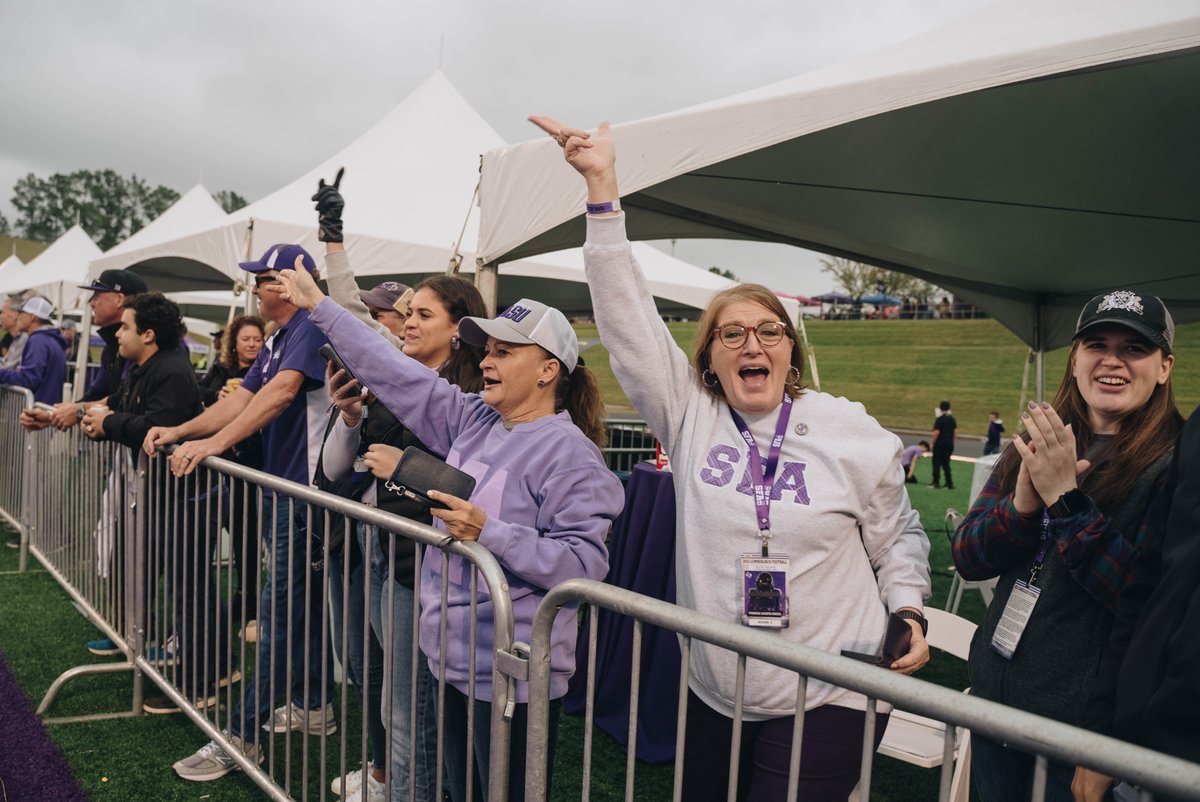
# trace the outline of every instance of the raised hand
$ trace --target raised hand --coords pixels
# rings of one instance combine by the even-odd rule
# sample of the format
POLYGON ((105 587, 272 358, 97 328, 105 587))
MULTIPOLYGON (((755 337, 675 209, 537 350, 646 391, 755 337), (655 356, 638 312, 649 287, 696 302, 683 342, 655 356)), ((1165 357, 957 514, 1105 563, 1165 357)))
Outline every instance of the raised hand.
POLYGON ((277 293, 285 300, 300 308, 312 310, 323 300, 325 296, 316 283, 312 276, 302 264, 302 257, 298 256, 293 269, 282 270, 278 275, 278 283, 268 284, 263 287, 264 291, 277 293))
POLYGON ((1029 444, 1016 437, 1014 443, 1028 472, 1028 478, 1044 506, 1051 506, 1064 494, 1078 487, 1078 478, 1090 465, 1089 461, 1076 459, 1076 442, 1071 426, 1063 423, 1055 410, 1047 403, 1039 404, 1031 402, 1027 411, 1021 414, 1031 438, 1029 444))
POLYGON ((342 214, 345 203, 339 189, 345 168, 341 167, 338 171, 332 184, 327 184, 323 178, 319 180, 318 190, 312 197, 319 216, 319 240, 328 243, 343 243, 343 228, 342 214))
POLYGON ((551 136, 563 148, 564 158, 587 180, 589 201, 596 203, 615 200, 619 197, 615 167, 615 148, 608 122, 601 122, 595 133, 565 125, 547 116, 532 115, 527 119, 551 136))

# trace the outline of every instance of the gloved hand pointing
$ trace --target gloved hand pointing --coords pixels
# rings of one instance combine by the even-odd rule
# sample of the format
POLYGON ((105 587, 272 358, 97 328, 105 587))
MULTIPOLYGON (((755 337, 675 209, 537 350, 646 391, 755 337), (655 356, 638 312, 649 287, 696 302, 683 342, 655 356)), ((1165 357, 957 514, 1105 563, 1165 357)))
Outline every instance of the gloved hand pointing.
POLYGON ((320 179, 318 190, 312 197, 319 216, 319 240, 323 242, 336 243, 343 243, 343 228, 342 214, 345 203, 339 188, 345 170, 343 166, 338 170, 333 184, 326 184, 324 179, 320 179))

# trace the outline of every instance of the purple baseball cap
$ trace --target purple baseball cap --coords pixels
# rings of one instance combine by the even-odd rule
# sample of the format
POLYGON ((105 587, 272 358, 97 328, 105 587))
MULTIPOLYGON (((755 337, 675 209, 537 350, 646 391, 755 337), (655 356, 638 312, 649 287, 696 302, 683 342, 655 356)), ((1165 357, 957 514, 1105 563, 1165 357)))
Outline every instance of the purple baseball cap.
POLYGON ((240 262, 240 268, 248 272, 258 273, 270 270, 280 271, 286 269, 294 269, 297 257, 301 257, 305 268, 311 273, 316 270, 316 264, 311 255, 304 249, 298 245, 292 244, 276 244, 267 249, 259 260, 251 262, 240 262))

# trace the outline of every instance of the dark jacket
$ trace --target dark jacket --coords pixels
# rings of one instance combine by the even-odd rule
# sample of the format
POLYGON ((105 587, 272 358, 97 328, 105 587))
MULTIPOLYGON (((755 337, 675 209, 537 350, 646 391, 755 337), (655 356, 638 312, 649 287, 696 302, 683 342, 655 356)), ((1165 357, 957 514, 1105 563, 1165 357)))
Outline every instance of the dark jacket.
POLYGON ((1175 450, 1173 463, 1152 511, 1146 538, 1135 559, 1132 580, 1120 598, 1111 640, 1089 709, 1089 725, 1094 729, 1194 762, 1200 762, 1200 643, 1200 407, 1189 418, 1175 450))
POLYGON ((176 426, 194 417, 201 412, 199 390, 191 364, 181 350, 158 350, 143 364, 131 368, 115 392, 109 396, 109 406, 113 413, 104 420, 105 439, 118 441, 132 449, 136 453, 140 448, 149 429, 155 426, 176 426))
POLYGON ((60 331, 52 326, 45 326, 30 333, 24 349, 19 367, 12 369, 0 369, 0 384, 8 384, 28 388, 33 392, 35 402, 56 404, 62 401, 62 393, 67 371, 66 342, 60 331))
POLYGON ((120 324, 114 324, 97 329, 105 344, 100 357, 100 370, 80 400, 84 402, 102 400, 113 394, 120 385, 128 361, 120 356, 116 336, 120 324))

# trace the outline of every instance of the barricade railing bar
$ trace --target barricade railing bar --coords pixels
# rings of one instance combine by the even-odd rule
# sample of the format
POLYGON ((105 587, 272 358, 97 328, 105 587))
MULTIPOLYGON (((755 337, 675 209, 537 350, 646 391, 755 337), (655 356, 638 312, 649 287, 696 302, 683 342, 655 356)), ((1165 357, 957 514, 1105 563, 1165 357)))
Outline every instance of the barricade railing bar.
MULTIPOLYGON (((385 787, 389 798, 426 798, 415 789, 419 742, 435 750, 430 795, 441 798, 444 706, 447 681, 445 619, 450 557, 462 558, 471 572, 470 642, 473 656, 478 619, 495 621, 492 667, 492 719, 474 721, 474 659, 469 669, 468 731, 485 726, 489 733, 489 798, 504 800, 508 782, 511 703, 515 696, 513 641, 513 617, 504 574, 494 557, 477 543, 454 541, 438 530, 371 507, 210 456, 187 478, 171 476, 164 453, 152 460, 143 457, 138 472, 146 521, 136 528, 138 615, 132 645, 137 667, 273 799, 326 797, 331 770, 343 783, 358 763, 373 766, 370 705, 362 705, 357 722, 350 718, 347 657, 357 638, 362 644, 362 677, 382 667, 380 717, 386 733, 385 787), (350 542, 362 530, 384 532, 391 554, 402 537, 417 543, 412 592, 420 599, 422 546, 440 547, 425 558, 441 560, 442 634, 434 685, 442 715, 418 721, 419 670, 425 659, 417 645, 420 607, 414 603, 410 621, 391 620, 396 582, 374 583, 369 570, 362 589, 364 607, 375 593, 384 597, 382 650, 371 657, 371 622, 351 617, 351 583, 330 581, 351 574, 350 542), (262 518, 263 537, 243 539, 243 553, 220 558, 225 538, 238 524, 256 531, 248 503, 235 512, 232 502, 239 489, 243 497, 254 497, 262 518), (248 587, 268 606, 259 609, 257 642, 246 641, 247 611, 235 609, 233 588, 248 587), (399 721, 399 691, 390 692, 397 654, 405 654, 409 670, 407 714, 399 721), (332 684, 331 648, 342 657, 341 694, 332 684), (276 703, 297 720, 278 727, 276 703), (392 766, 407 764, 407 777, 396 777, 392 766), (293 714, 289 705, 302 702, 308 713, 293 714), (397 649, 398 632, 410 640, 406 649, 397 649), (436 737, 424 740, 421 728, 436 728, 436 737), (327 713, 335 703, 340 712, 331 723, 327 713), (344 547, 334 552, 339 535, 344 547)), ((378 556, 375 537, 360 538, 365 566, 378 556)))
POLYGON ((609 469, 618 472, 630 472, 634 465, 645 460, 653 460, 656 455, 655 438, 643 420, 626 420, 608 419, 605 424, 608 443, 603 452, 609 469))
MULTIPOLYGON (((948 799, 957 729, 961 727, 1037 756, 1033 798, 1037 802, 1043 798, 1048 759, 1082 766, 1127 780, 1142 789, 1142 802, 1152 802, 1155 793, 1188 800, 1200 800, 1200 765, 1033 714, 788 641, 768 633, 716 619, 670 603, 592 580, 572 579, 553 588, 539 606, 532 630, 529 661, 530 684, 525 799, 540 802, 546 797, 551 628, 560 607, 583 603, 634 619, 626 800, 633 799, 641 627, 645 623, 681 634, 683 656, 680 680, 674 800, 680 800, 686 709, 688 667, 692 640, 715 645, 739 654, 739 694, 747 658, 758 660, 797 672, 797 698, 803 699, 808 679, 830 683, 868 696, 867 722, 859 786, 861 800, 869 798, 876 703, 882 701, 947 724, 939 800, 948 799)), ((799 769, 803 705, 795 723, 789 797, 794 799, 799 769)), ((584 731, 591 731, 594 695, 594 665, 589 665, 584 731)), ((597 641, 596 615, 591 615, 589 630, 589 663, 594 663, 597 641)), ((584 746, 584 800, 589 798, 590 742, 584 746)), ((740 700, 735 700, 734 739, 730 761, 735 761, 741 709, 740 700)), ((737 771, 731 771, 730 800, 735 796, 737 771)))
POLYGON ((4 468, 0 475, 0 514, 19 536, 19 571, 24 572, 27 566, 28 536, 24 515, 27 508, 26 495, 30 488, 25 468, 28 440, 19 423, 21 412, 34 406, 33 393, 26 388, 9 385, 0 385, 0 459, 4 468))

